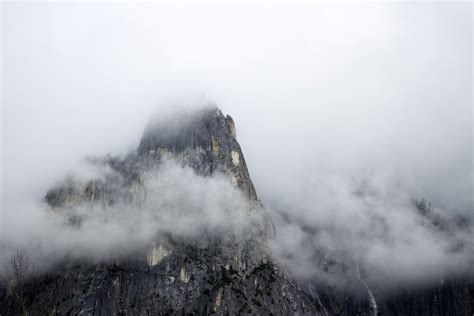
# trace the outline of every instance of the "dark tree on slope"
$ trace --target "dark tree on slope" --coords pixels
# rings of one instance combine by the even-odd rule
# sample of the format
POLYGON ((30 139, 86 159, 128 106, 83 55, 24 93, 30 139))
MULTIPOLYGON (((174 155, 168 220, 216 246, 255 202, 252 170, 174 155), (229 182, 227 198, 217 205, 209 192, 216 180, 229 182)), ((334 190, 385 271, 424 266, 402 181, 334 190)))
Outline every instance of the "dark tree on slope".
POLYGON ((0 274, 0 278, 3 286, 12 296, 19 307, 23 315, 28 315, 28 310, 26 297, 25 292, 25 286, 28 281, 32 279, 33 269, 31 265, 30 260, 24 251, 17 249, 16 253, 10 260, 10 265, 5 268, 4 272, 0 274))

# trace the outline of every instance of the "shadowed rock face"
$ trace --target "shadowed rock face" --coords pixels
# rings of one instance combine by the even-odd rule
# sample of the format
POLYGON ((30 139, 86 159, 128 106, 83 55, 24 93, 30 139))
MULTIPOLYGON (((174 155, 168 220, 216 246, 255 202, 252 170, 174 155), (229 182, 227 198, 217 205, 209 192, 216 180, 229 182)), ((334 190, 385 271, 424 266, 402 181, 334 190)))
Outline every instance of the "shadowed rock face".
MULTIPOLYGON (((195 239, 162 234, 151 244, 112 261, 94 262, 73 260, 60 263, 51 272, 39 275, 24 286, 26 303, 30 315, 113 315, 210 314, 295 315, 450 315, 472 315, 474 303, 474 280, 450 280, 422 289, 409 291, 405 289, 384 295, 368 286, 360 275, 347 277, 348 284, 342 286, 320 284, 316 281, 297 282, 273 261, 267 245, 268 217, 261 216, 261 222, 251 225, 245 238, 232 233, 205 234, 195 239)), ((237 141, 234 122, 230 116, 225 116, 214 105, 201 110, 181 113, 168 120, 152 120, 146 128, 136 151, 123 158, 106 157, 89 159, 90 163, 109 167, 113 172, 100 180, 92 179, 80 182, 68 180, 47 192, 45 199, 55 210, 68 216, 68 209, 83 205, 110 207, 119 202, 139 208, 147 202, 147 196, 143 183, 146 174, 169 158, 191 167, 199 176, 206 177, 218 173, 226 175, 254 207, 251 212, 262 212, 240 146, 237 141)), ((0 286, 0 315, 20 315, 21 309, 10 292, 0 286)), ((69 217, 70 225, 81 225, 81 218, 69 217)), ((342 273, 350 273, 351 269, 341 266, 342 273)))

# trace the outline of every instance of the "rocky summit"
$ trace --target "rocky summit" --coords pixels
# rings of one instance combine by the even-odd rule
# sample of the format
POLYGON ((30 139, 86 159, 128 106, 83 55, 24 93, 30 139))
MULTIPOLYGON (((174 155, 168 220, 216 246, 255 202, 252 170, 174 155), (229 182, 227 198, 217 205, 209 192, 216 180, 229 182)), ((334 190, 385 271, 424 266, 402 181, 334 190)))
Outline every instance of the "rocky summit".
MULTIPOLYGON (((46 193, 45 200, 53 211, 64 215, 67 225, 80 226, 87 214, 70 211, 78 207, 89 208, 98 207, 106 209, 118 204, 132 206, 138 209, 147 206, 153 198, 146 187, 146 178, 154 175, 153 170, 172 160, 192 170, 200 178, 221 174, 245 197, 247 214, 254 219, 245 226, 245 235, 233 231, 205 230, 196 238, 176 235, 171 232, 159 234, 151 243, 115 257, 95 260, 65 258, 48 271, 39 272, 18 287, 3 286, 0 290, 0 315, 7 315, 202 315, 212 314, 227 315, 474 315, 474 281, 469 279, 446 280, 422 289, 410 290, 404 289, 387 294, 370 288, 357 273, 349 285, 321 283, 315 280, 296 280, 273 258, 267 240, 277 233, 272 225, 271 216, 260 203, 249 174, 244 156, 236 137, 234 120, 213 105, 200 110, 185 111, 168 120, 154 119, 147 126, 136 150, 122 158, 110 157, 88 158, 89 163, 108 167, 111 172, 99 179, 74 180, 67 179, 46 193)), ((342 273, 351 269, 340 264, 342 273)))

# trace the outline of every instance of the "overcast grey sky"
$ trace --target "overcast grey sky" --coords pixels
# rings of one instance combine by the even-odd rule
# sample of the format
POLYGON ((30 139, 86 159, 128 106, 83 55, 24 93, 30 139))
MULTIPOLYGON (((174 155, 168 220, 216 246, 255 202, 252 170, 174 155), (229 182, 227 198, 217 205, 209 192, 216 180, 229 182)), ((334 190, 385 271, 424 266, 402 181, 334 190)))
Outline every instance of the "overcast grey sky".
POLYGON ((393 180, 417 196, 424 196, 444 207, 468 208, 472 201, 472 13, 471 3, 406 3, 314 4, 170 5, 147 3, 116 3, 50 4, 2 3, 2 138, 3 196, 12 199, 27 192, 40 199, 47 187, 84 155, 108 153, 119 154, 136 146, 149 114, 161 106, 165 112, 167 97, 203 95, 213 100, 236 120, 238 136, 260 196, 268 203, 283 196, 290 203, 297 199, 299 186, 304 186, 309 175, 334 173, 353 176, 369 172, 387 172, 394 175, 393 180))

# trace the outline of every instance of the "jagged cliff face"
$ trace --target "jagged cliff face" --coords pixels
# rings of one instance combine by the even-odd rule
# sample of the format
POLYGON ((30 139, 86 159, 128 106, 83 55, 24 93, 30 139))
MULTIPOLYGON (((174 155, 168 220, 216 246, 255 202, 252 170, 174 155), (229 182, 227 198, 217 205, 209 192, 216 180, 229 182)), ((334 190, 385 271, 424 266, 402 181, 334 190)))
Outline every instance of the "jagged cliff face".
POLYGON ((170 157, 177 159, 190 166, 199 174, 205 176, 211 175, 217 171, 229 174, 233 183, 244 192, 250 200, 257 201, 257 195, 249 175, 244 157, 239 144, 236 139, 235 125, 232 119, 228 114, 225 118, 221 111, 213 106, 195 113, 183 113, 176 119, 170 122, 161 122, 151 121, 145 130, 138 149, 140 157, 154 161, 158 161, 164 157, 170 157))
MULTIPOLYGON (((214 105, 198 111, 181 113, 169 121, 152 120, 146 128, 136 151, 123 158, 104 157, 87 159, 91 163, 111 170, 104 177, 82 181, 69 179, 47 192, 45 199, 53 210, 63 215, 68 224, 80 226, 88 214, 73 212, 78 206, 85 210, 98 207, 113 210, 114 205, 123 205, 137 211, 149 209, 158 215, 163 211, 154 199, 167 191, 151 190, 147 181, 162 174, 153 171, 166 167, 169 161, 193 170, 198 177, 222 176, 243 195, 243 215, 252 219, 244 222, 244 229, 240 231, 229 229, 205 229, 191 236, 179 234, 171 229, 157 233, 154 239, 128 253, 98 262, 87 260, 66 260, 58 264, 52 272, 40 275, 25 286, 26 304, 30 315, 63 314, 113 315, 212 314, 291 315, 295 314, 328 315, 473 315, 474 288, 472 280, 447 280, 424 289, 409 291, 403 289, 388 294, 370 287, 356 268, 323 258, 315 258, 315 265, 324 260, 323 269, 337 268, 346 283, 324 284, 314 280, 296 281, 272 258, 267 239, 275 232, 268 214, 258 201, 255 189, 249 175, 243 153, 237 140, 234 122, 230 116, 225 116, 214 105)), ((19 314, 21 310, 14 297, 4 289, 0 289, 1 315, 19 314)))

